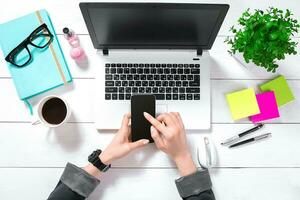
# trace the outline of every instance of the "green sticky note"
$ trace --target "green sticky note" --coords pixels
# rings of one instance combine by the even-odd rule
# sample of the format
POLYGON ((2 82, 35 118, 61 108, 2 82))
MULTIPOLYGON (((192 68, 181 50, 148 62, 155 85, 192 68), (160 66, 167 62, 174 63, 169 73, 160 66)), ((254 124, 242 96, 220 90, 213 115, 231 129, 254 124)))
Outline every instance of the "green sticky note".
POLYGON ((272 80, 261 85, 260 84, 260 88, 263 92, 268 91, 274 91, 278 107, 286 104, 294 100, 295 99, 290 88, 285 79, 284 76, 281 75, 279 76, 273 80, 272 80))
POLYGON ((227 94, 226 96, 227 100, 231 113, 233 119, 236 120, 254 115, 259 114, 260 112, 255 93, 254 88, 248 88, 250 89, 246 89, 239 91, 227 94))

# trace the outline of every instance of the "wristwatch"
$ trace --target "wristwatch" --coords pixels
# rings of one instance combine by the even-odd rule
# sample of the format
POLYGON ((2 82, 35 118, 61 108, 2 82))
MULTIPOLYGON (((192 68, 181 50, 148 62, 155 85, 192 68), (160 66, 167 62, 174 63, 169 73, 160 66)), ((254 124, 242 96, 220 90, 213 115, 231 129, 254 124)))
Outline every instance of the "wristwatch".
POLYGON ((102 151, 99 149, 95 150, 90 156, 89 154, 88 160, 91 164, 97 168, 102 172, 106 172, 111 166, 111 164, 107 165, 106 165, 100 160, 99 155, 100 155, 102 151))

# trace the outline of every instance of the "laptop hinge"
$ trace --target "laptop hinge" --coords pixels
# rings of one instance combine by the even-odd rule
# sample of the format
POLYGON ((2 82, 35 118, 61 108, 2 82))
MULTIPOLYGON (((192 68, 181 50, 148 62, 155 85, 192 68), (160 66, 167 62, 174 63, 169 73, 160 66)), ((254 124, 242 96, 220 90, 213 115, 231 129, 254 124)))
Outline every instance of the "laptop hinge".
POLYGON ((109 54, 109 50, 106 48, 104 48, 103 51, 103 55, 107 56, 109 54))
POLYGON ((202 56, 203 50, 201 48, 197 48, 197 56, 202 56))

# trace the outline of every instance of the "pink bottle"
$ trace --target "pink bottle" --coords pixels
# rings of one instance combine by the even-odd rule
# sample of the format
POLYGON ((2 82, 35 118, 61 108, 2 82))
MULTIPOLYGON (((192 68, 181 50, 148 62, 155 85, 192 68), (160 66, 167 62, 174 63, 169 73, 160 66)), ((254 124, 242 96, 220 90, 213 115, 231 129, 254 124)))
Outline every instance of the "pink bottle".
POLYGON ((83 49, 80 45, 79 39, 77 35, 71 30, 67 28, 64 28, 63 31, 65 37, 68 41, 71 46, 72 47, 70 51, 70 55, 74 60, 79 61, 84 60, 86 57, 85 53, 83 49))

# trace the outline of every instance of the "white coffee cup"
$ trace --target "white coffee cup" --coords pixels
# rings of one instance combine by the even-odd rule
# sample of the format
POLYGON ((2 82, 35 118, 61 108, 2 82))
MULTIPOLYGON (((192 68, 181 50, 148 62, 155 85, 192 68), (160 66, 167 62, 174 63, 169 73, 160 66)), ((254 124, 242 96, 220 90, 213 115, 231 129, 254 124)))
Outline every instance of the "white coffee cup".
POLYGON ((70 117, 71 113, 71 111, 68 104, 63 98, 53 95, 49 96, 47 96, 42 99, 38 104, 37 111, 37 119, 31 124, 34 125, 42 124, 45 126, 51 128, 60 126, 67 122, 70 117))

